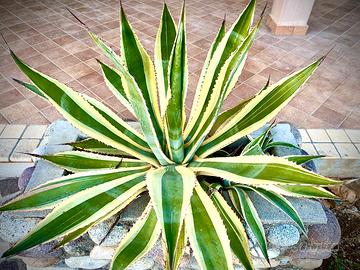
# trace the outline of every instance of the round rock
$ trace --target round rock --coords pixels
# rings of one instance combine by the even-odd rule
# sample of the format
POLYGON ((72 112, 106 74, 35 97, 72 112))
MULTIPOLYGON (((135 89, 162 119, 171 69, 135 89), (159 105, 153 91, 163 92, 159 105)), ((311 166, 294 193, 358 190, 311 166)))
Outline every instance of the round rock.
MULTIPOLYGON (((280 250, 275 248, 268 248, 268 253, 269 259, 272 259, 278 257, 280 254, 280 250)), ((254 257, 265 258, 261 251, 262 250, 258 247, 255 247, 250 250, 250 252, 254 257)))
POLYGON ((18 180, 18 186, 20 190, 25 190, 26 187, 32 175, 35 168, 35 166, 31 166, 33 167, 29 167, 24 170, 18 180))
POLYGON ((26 265, 22 260, 18 259, 7 259, 0 262, 0 269, 7 270, 25 270, 27 269, 26 265))
POLYGON ((270 260, 270 266, 265 259, 255 258, 254 257, 253 262, 255 269, 261 269, 266 268, 264 269, 269 269, 269 267, 276 267, 281 263, 277 260, 270 260))
POLYGON ((298 243, 300 239, 300 234, 296 226, 289 224, 280 224, 269 228, 268 235, 268 241, 275 246, 280 247, 287 247, 292 246, 298 243))
POLYGON ((47 267, 52 266, 60 262, 61 258, 55 257, 43 257, 35 258, 29 257, 17 256, 28 266, 30 266, 36 268, 43 268, 47 267))
POLYGON ((82 256, 78 257, 72 257, 65 259, 65 262, 68 267, 73 268, 93 269, 95 269, 103 267, 110 263, 110 260, 103 260, 93 259, 88 256, 82 256))
POLYGON ((65 252, 71 256, 76 256, 74 257, 89 255, 90 252, 94 246, 94 242, 92 241, 91 240, 87 234, 85 234, 77 239, 70 242, 65 245, 64 244, 64 248, 65 252))
POLYGON ((18 254, 21 256, 33 258, 44 258, 42 259, 51 258, 58 258, 62 256, 64 252, 62 248, 54 249, 57 243, 56 241, 51 241, 51 242, 39 245, 32 248, 24 251, 18 254))
POLYGON ((315 246, 323 248, 332 248, 340 242, 341 234, 341 229, 335 215, 329 209, 324 207, 324 209, 327 219, 327 224, 322 224, 309 226, 308 234, 309 244, 315 246))
POLYGON ((294 250, 291 250, 287 251, 287 254, 293 259, 325 259, 330 257, 332 253, 331 250, 332 249, 323 249, 320 247, 307 247, 300 249, 299 249, 295 247, 294 250))
POLYGON ((323 261, 324 260, 314 259, 293 259, 295 260, 291 260, 290 263, 295 266, 300 268, 301 269, 314 269, 320 267, 323 261))
POLYGON ((110 260, 112 259, 116 249, 115 247, 110 247, 100 246, 96 245, 91 251, 90 253, 90 257, 94 259, 106 259, 110 260))

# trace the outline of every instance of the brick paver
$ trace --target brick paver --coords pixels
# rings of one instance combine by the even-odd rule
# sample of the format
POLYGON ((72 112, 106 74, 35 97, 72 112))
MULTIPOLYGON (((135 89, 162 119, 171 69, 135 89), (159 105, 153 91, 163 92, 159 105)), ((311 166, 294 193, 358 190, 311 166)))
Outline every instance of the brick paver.
MULTIPOLYGON (((294 122, 298 127, 315 128, 360 128, 360 33, 360 2, 356 0, 316 0, 309 22, 310 27, 308 35, 301 37, 275 36, 271 34, 267 26, 263 25, 251 50, 241 78, 226 103, 227 108, 255 93, 262 87, 270 74, 273 82, 308 63, 333 48, 329 55, 317 72, 306 84, 295 99, 280 113, 278 120, 286 120, 294 122)), ((72 1, 62 0, 17 0, 11 1, 1 0, 0 5, 0 29, 12 49, 27 62, 41 71, 56 78, 77 90, 103 101, 120 115, 128 119, 132 117, 114 98, 103 82, 95 57, 107 61, 92 43, 86 31, 78 25, 64 7, 71 8, 95 32, 110 43, 115 50, 119 51, 118 0, 76 0, 72 1)), ((189 91, 186 103, 188 112, 207 51, 223 17, 226 12, 228 27, 244 7, 247 1, 233 0, 187 0, 187 16, 189 68, 189 91)), ((42 100, 12 81, 12 77, 24 79, 11 59, 3 41, 0 41, 0 124, 46 124, 62 117, 47 102, 42 100)), ((163 0, 122 0, 129 19, 147 50, 152 56, 155 37, 160 17, 163 0)), ((174 16, 178 19, 181 4, 181 0, 168 0, 167 2, 174 16)), ((257 16, 265 4, 266 0, 258 0, 257 16)))

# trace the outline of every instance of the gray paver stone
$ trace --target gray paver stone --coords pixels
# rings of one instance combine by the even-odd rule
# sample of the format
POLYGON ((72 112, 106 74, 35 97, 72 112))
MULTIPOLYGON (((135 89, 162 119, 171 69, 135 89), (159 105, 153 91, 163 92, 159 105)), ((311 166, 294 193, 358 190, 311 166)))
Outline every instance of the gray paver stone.
MULTIPOLYGON (((292 204, 299 214, 305 224, 326 224, 327 220, 325 213, 321 204, 317 201, 308 199, 298 198, 287 198, 292 204)), ((295 224, 290 218, 277 208, 261 197, 253 192, 249 192, 249 194, 260 217, 260 218, 264 224, 284 224, 286 223, 291 224, 295 224)))
MULTIPOLYGON (((71 142, 76 141, 81 134, 79 130, 72 126, 69 122, 62 120, 58 120, 50 125, 45 132, 43 141, 41 143, 38 149, 33 152, 40 154, 50 154, 67 150, 71 150, 71 147, 63 144, 71 142)), ((35 187, 48 181, 62 176, 64 171, 60 168, 48 162, 43 160, 39 160, 31 178, 25 190, 29 190, 35 187)))
POLYGON ((126 227, 119 222, 112 228, 113 225, 117 218, 118 217, 114 216, 92 227, 88 232, 89 235, 92 241, 98 245, 107 246, 117 246, 121 239, 127 234, 128 230, 126 227), (108 235, 108 233, 111 228, 111 231, 108 235))
POLYGON ((24 237, 28 233, 29 233, 31 229, 35 227, 41 220, 40 218, 28 218, 18 217, 14 216, 12 212, 5 212, 0 214, 0 239, 1 239, 10 243, 15 243, 24 237))
POLYGON ((65 252, 71 256, 82 256, 89 255, 90 252, 94 246, 94 242, 89 238, 88 234, 84 234, 84 235, 64 245, 64 248, 65 252))

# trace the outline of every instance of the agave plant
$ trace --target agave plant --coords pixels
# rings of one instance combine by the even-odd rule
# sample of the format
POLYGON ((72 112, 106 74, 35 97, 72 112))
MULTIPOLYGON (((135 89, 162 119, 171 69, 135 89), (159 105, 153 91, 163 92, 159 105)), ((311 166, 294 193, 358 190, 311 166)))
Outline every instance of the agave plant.
POLYGON ((111 264, 111 269, 124 269, 148 252, 158 239, 162 239, 166 269, 177 269, 188 241, 198 263, 202 269, 233 269, 232 252, 236 255, 246 269, 253 269, 247 237, 243 224, 252 232, 264 257, 268 260, 266 241, 262 224, 249 194, 256 193, 283 211, 306 233, 304 226, 297 212, 285 196, 320 198, 335 198, 323 187, 340 183, 302 168, 299 164, 314 158, 305 156, 277 157, 268 154, 264 151, 275 145, 268 139, 268 129, 259 137, 250 141, 239 153, 225 156, 220 154, 225 147, 265 125, 286 105, 320 64, 323 58, 316 61, 272 85, 267 84, 257 95, 220 114, 220 108, 239 78, 250 47, 259 28, 262 18, 252 27, 256 0, 252 0, 238 17, 229 30, 225 32, 225 20, 221 25, 208 53, 196 91, 191 112, 187 122, 185 112, 185 98, 187 90, 187 63, 185 25, 185 9, 184 4, 177 27, 165 3, 155 44, 155 65, 137 38, 121 6, 121 56, 117 55, 108 45, 87 28, 96 45, 112 62, 112 67, 99 61, 106 83, 112 92, 138 120, 142 130, 136 130, 105 105, 93 98, 76 92, 67 86, 32 68, 10 51, 15 62, 32 83, 17 81, 48 101, 73 125, 90 137, 85 140, 71 143, 75 150, 40 157, 64 168, 72 174, 47 182, 1 207, 0 211, 46 208, 53 208, 52 212, 27 235, 2 255, 6 257, 58 238, 58 248, 87 232, 91 227, 118 213, 137 197, 148 193, 151 198, 142 215, 118 246, 111 264))

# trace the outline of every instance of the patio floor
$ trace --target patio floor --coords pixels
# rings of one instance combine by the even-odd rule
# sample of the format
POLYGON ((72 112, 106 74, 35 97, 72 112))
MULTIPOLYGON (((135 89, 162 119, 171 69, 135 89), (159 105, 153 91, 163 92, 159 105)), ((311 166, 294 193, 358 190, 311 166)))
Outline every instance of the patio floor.
MULTIPOLYGON (((273 36, 264 23, 250 52, 240 80, 226 102, 225 108, 237 104, 240 100, 256 93, 265 83, 269 75, 275 81, 333 49, 316 73, 306 84, 295 98, 281 113, 277 119, 291 121, 301 128, 360 128, 360 0, 316 0, 309 23, 310 27, 308 35, 299 37, 273 36)), ((70 8, 94 31, 110 43, 117 51, 119 46, 118 17, 118 0, 89 0, 85 1, 63 0, 12 0, 0 0, 0 30, 13 50, 28 63, 39 70, 67 84, 77 90, 102 100, 127 120, 132 117, 115 99, 105 85, 95 58, 105 60, 92 43, 85 30, 78 25, 64 7, 70 8)), ((208 49, 225 13, 230 26, 247 1, 233 0, 187 0, 187 17, 189 69, 189 89, 187 103, 189 109, 199 75, 208 49)), ((25 79, 12 61, 3 41, 0 42, 0 124, 46 124, 62 117, 49 104, 12 81, 12 77, 25 79)), ((129 18, 142 42, 151 55, 159 21, 163 0, 128 0, 123 3, 129 18)), ((166 0, 177 20, 181 4, 180 0, 166 0)), ((258 15, 266 1, 258 0, 258 15)))

